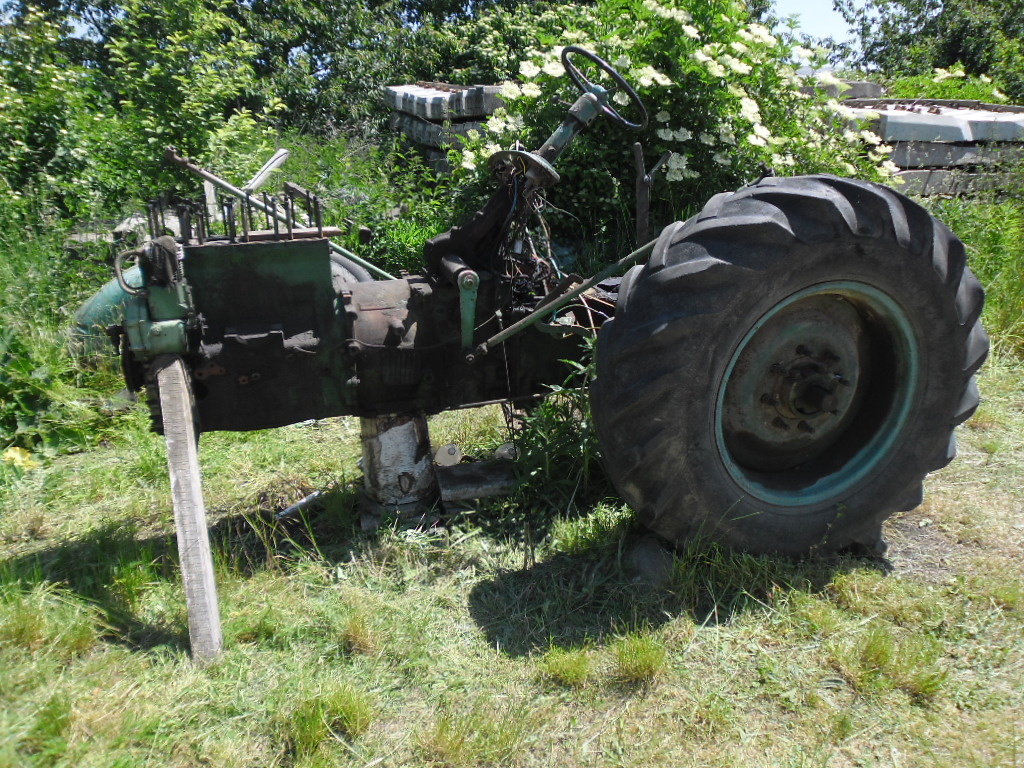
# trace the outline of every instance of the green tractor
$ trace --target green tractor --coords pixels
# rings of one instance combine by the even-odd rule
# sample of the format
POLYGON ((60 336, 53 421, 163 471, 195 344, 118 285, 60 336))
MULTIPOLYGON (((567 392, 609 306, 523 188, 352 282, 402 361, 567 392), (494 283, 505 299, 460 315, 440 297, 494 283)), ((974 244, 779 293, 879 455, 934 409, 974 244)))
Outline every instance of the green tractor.
POLYGON ((789 555, 880 550, 882 521, 921 502, 923 478, 955 457, 954 430, 980 402, 974 377, 989 349, 980 320, 984 291, 965 263, 965 248, 949 229, 909 199, 884 186, 829 176, 764 178, 736 192, 715 195, 694 218, 668 226, 653 240, 589 280, 564 273, 533 246, 529 231, 540 193, 560 179, 554 163, 576 134, 602 116, 633 129, 645 127, 647 112, 634 90, 608 63, 581 48, 567 47, 561 60, 582 94, 540 149, 499 151, 489 161, 499 186, 488 202, 465 222, 424 244, 423 274, 392 278, 330 241, 315 202, 308 222, 298 223, 292 205, 231 187, 169 151, 170 159, 214 180, 240 200, 223 234, 213 235, 202 215, 183 215, 181 238, 159 237, 135 251, 136 269, 116 262, 117 284, 102 291, 93 306, 120 315, 110 326, 130 389, 148 388, 156 428, 166 435, 194 653, 207 659, 220 649, 219 625, 196 455, 197 433, 215 430, 251 430, 340 415, 362 416, 367 494, 379 505, 431 504, 439 495, 424 414, 490 403, 529 403, 566 378, 565 360, 582 358, 580 336, 596 335, 596 377, 591 386, 593 416, 607 473, 644 526, 673 544, 700 534, 736 550, 789 555), (618 90, 629 98, 632 120, 623 116, 609 97, 618 90))

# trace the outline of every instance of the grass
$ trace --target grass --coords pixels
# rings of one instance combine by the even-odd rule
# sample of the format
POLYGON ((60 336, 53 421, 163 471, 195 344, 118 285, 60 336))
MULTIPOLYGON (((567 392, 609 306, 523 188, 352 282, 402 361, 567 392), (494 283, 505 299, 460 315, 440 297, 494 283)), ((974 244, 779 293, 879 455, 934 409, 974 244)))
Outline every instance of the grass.
POLYGON ((592 668, 592 661, 590 652, 586 649, 578 648, 565 649, 558 647, 552 647, 538 660, 538 668, 545 677, 558 684, 572 688, 582 687, 590 677, 592 668))
POLYGON ((626 684, 650 684, 664 671, 666 655, 665 648, 649 635, 637 633, 618 638, 612 645, 611 650, 614 659, 615 679, 626 684))
MULTIPOLYGON (((1024 456, 1021 367, 1000 357, 983 374, 986 409, 961 432, 961 458, 929 481, 926 505, 887 524, 893 554, 887 563, 845 559, 796 562, 731 554, 699 544, 677 554, 666 586, 636 582, 627 555, 640 539, 623 510, 606 498, 534 518, 533 558, 524 557, 531 543, 484 519, 485 507, 448 529, 360 531, 353 509, 354 424, 344 419, 250 435, 205 436, 202 449, 227 645, 222 661, 202 669, 191 664, 164 476, 144 469, 162 449, 140 422, 106 445, 82 454, 55 458, 6 488, 0 528, 0 694, 7 703, 0 724, 0 761, 13 765, 439 765, 849 765, 891 762, 926 766, 1013 765, 1022 751, 1020 669, 1024 662, 1020 509, 1024 456), (272 513, 317 487, 330 490, 304 521, 274 522, 272 513), (996 455, 980 448, 990 438, 1005 445, 996 455)), ((479 445, 500 442, 500 414, 475 415, 479 445)), ((435 440, 447 442, 468 427, 447 417, 435 423, 435 440)))
POLYGON ((415 755, 427 765, 453 766, 513 765, 532 734, 538 718, 524 703, 498 703, 481 698, 457 708, 444 703, 432 723, 417 736, 415 755))
MULTIPOLYGON (((363 735, 369 728, 373 720, 373 706, 367 694, 351 684, 328 680, 320 684, 315 692, 301 697, 291 706, 281 712, 279 725, 282 739, 288 751, 301 758, 309 758, 316 754, 328 740, 354 740, 363 735)), ((288 691, 283 695, 288 696, 292 693, 288 691)))
POLYGON ((936 198, 928 202, 931 212, 946 223, 966 243, 969 263, 986 290, 986 304, 983 319, 996 347, 1020 355, 1024 350, 1024 273, 1020 268, 1021 255, 1024 251, 1024 206, 1019 195, 1015 198, 999 194, 990 199, 956 198, 936 198))

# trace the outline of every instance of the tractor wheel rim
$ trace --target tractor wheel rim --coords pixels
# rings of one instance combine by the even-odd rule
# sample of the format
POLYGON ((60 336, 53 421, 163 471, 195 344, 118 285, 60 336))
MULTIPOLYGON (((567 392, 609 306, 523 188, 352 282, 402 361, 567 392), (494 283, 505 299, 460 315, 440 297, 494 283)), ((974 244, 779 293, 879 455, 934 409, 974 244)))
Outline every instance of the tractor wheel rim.
POLYGON ((792 510, 840 498, 865 482, 885 464, 909 417, 920 374, 919 346, 906 312, 887 294, 871 285, 852 281, 836 281, 807 287, 773 306, 754 323, 734 351, 719 385, 713 417, 718 452, 729 475, 744 492, 761 501, 792 510))

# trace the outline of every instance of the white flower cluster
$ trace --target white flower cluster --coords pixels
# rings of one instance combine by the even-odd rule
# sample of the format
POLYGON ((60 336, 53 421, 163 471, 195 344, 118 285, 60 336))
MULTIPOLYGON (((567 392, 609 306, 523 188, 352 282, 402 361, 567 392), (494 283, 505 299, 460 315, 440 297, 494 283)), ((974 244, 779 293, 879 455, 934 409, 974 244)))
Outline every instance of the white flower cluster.
POLYGON ((778 41, 769 31, 767 27, 754 23, 749 25, 744 29, 738 30, 737 35, 748 42, 751 42, 771 47, 776 45, 778 41))
POLYGON ((958 67, 950 70, 947 70, 943 68, 935 68, 934 73, 933 82, 938 83, 950 78, 965 78, 966 74, 962 67, 958 67))
POLYGON ((673 140, 682 142, 689 141, 693 136, 691 132, 685 128, 681 128, 674 130, 666 127, 657 129, 656 134, 659 138, 665 141, 671 141, 673 140))
POLYGON ((740 104, 740 116, 745 120, 751 123, 758 123, 761 119, 760 109, 757 102, 747 96, 742 96, 740 104))
POLYGON ((730 69, 738 74, 743 75, 749 74, 752 70, 752 67, 744 62, 729 54, 724 54, 720 57, 719 61, 730 69))
POLYGON ((684 154, 673 152, 664 166, 667 181, 681 181, 685 179, 696 178, 699 174, 688 167, 689 156, 684 154))
MULTIPOLYGON (((502 136, 506 134, 516 135, 521 134, 524 128, 524 121, 522 116, 518 114, 509 114, 505 108, 498 108, 483 126, 490 133, 498 136, 502 136)), ((526 87, 533 84, 527 84, 522 88, 525 92, 526 87)))
POLYGON ((669 77, 648 65, 643 67, 633 69, 630 73, 631 77, 643 87, 649 87, 654 84, 661 86, 669 86, 674 83, 669 77))
POLYGON ((538 76, 542 69, 531 60, 527 60, 520 62, 519 71, 522 76, 527 79, 532 79, 538 76))
POLYGON ((665 7, 654 0, 644 0, 643 7, 652 12, 659 17, 674 20, 684 24, 692 21, 692 16, 686 11, 682 9, 665 7))

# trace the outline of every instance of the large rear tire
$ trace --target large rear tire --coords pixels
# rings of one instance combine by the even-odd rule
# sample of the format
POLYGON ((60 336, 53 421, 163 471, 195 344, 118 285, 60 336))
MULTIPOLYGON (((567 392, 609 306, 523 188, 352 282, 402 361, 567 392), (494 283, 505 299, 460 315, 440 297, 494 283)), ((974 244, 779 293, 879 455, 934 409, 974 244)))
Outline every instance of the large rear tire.
POLYGON ((924 475, 947 464, 955 455, 954 429, 979 405, 974 375, 988 354, 988 338, 979 322, 984 290, 966 266, 963 243, 919 205, 883 186, 826 176, 766 180, 735 193, 718 195, 695 218, 665 229, 647 265, 633 268, 622 282, 615 317, 603 326, 597 344, 597 376, 592 386, 593 415, 609 475, 644 525, 676 543, 701 534, 737 550, 797 555, 848 550, 879 551, 882 522, 891 514, 920 504, 924 475))

